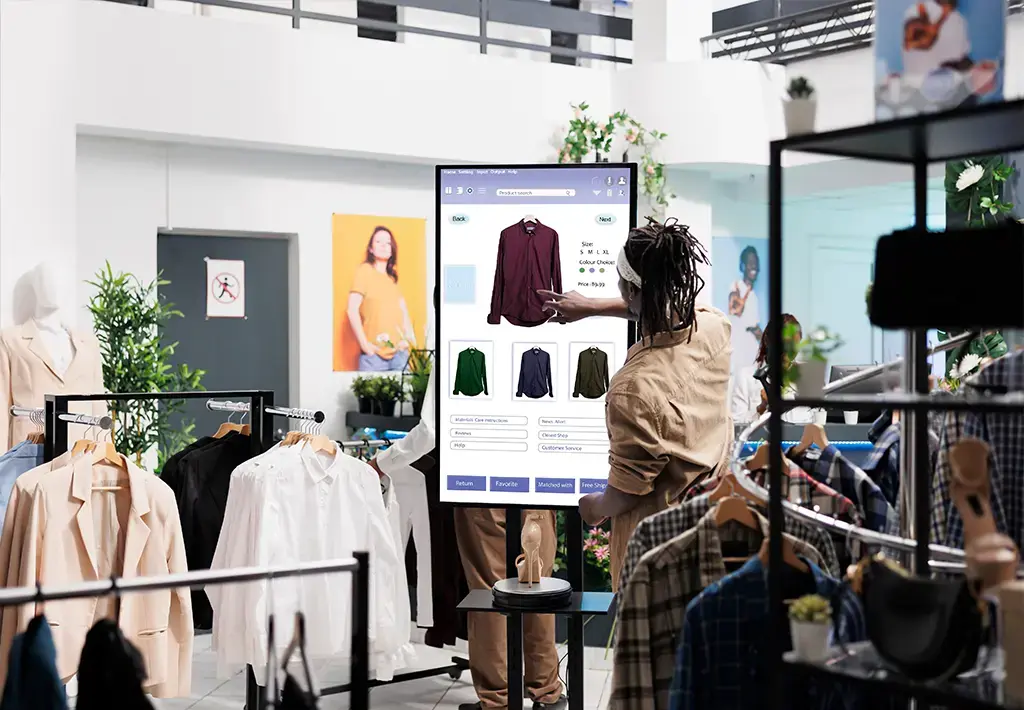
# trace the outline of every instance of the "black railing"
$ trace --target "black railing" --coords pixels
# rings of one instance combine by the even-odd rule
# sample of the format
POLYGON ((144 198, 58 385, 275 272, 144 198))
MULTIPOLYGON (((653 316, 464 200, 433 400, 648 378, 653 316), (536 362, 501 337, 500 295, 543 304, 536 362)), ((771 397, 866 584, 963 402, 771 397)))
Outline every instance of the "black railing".
MULTIPOLYGON (((631 63, 631 58, 588 51, 569 46, 542 44, 506 39, 488 34, 488 23, 499 23, 527 28, 550 30, 555 33, 604 38, 615 40, 630 40, 632 36, 632 23, 630 19, 562 6, 540 0, 372 0, 377 5, 421 9, 478 19, 478 31, 472 34, 376 19, 364 16, 349 16, 310 10, 303 0, 284 0, 271 5, 242 0, 173 0, 177 2, 190 2, 198 7, 222 8, 289 17, 293 28, 300 29, 305 20, 355 26, 365 33, 382 34, 396 37, 403 33, 442 38, 475 44, 483 54, 492 46, 540 52, 571 60, 587 59, 619 63, 631 63)), ((160 7, 156 0, 140 0, 139 4, 160 7)))

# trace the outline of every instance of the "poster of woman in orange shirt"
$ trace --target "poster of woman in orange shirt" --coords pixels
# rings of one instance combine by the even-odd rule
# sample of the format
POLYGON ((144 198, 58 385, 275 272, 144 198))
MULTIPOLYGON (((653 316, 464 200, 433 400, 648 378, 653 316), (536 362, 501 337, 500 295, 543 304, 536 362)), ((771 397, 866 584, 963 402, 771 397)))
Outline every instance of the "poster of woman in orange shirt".
POLYGON ((347 215, 334 215, 334 274, 335 338, 334 371, 401 372, 407 364, 411 348, 423 347, 425 332, 425 221, 416 219, 347 215))

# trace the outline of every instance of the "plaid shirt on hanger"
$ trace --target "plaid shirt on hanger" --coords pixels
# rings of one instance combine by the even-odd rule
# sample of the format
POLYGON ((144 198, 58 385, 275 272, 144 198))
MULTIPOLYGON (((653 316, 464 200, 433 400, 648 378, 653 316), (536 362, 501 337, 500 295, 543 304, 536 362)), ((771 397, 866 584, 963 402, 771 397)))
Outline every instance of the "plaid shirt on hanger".
POLYGON ((899 478, 900 464, 899 447, 901 436, 901 429, 898 422, 887 426, 874 440, 874 447, 864 460, 861 467, 879 487, 889 504, 897 508, 899 504, 899 478))
MULTIPOLYGON (((619 579, 619 597, 627 589, 630 576, 644 554, 664 544, 694 527, 712 506, 706 494, 685 501, 679 505, 660 512, 643 520, 634 531, 628 543, 619 579)), ((830 574, 839 576, 839 564, 834 543, 826 531, 794 517, 784 516, 784 532, 807 543, 818 551, 824 563, 824 569, 830 574)))
MULTIPOLYGON (((790 460, 790 465, 782 479, 783 497, 790 502, 854 525, 861 525, 862 517, 854 504, 850 499, 822 483, 818 482, 790 460)), ((708 479, 695 485, 687 493, 687 499, 692 495, 706 493, 715 489, 718 484, 718 479, 708 479)), ((749 473, 750 480, 763 488, 768 489, 768 469, 760 469, 749 473)))
MULTIPOLYGON (((708 511, 695 527, 644 555, 634 570, 617 609, 614 660, 610 707, 619 710, 667 710, 675 663, 686 607, 701 591, 728 575, 722 551, 722 543, 743 543, 749 555, 756 554, 768 532, 768 522, 761 514, 754 513, 760 529, 755 530, 738 523, 717 527, 714 511, 708 511)), ((796 552, 821 567, 820 554, 808 543, 789 537, 796 552)))
POLYGON ((808 460, 805 465, 811 466, 810 475, 817 480, 850 499, 856 506, 863 519, 865 527, 874 531, 898 535, 899 527, 899 518, 895 509, 889 503, 879 486, 872 480, 864 470, 855 465, 839 451, 836 446, 829 444, 817 456, 816 460, 808 460))

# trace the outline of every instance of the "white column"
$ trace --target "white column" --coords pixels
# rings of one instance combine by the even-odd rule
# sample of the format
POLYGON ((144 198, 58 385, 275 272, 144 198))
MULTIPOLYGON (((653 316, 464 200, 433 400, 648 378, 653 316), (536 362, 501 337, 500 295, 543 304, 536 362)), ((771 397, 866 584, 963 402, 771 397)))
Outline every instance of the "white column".
POLYGON ((74 307, 76 243, 76 140, 74 67, 76 63, 75 20, 75 0, 5 0, 0 3, 0 326, 6 327, 26 316, 20 279, 38 263, 45 260, 52 264, 61 287, 60 305, 72 325, 79 315, 74 307))
MULTIPOLYGON (((713 184, 708 173, 703 171, 677 170, 670 170, 668 177, 669 186, 676 197, 670 200, 664 214, 665 218, 675 217, 679 223, 689 226, 689 230, 700 242, 706 251, 710 261, 713 223, 712 196, 713 184)), ((712 305, 712 277, 710 265, 699 269, 699 275, 705 280, 705 285, 697 300, 700 304, 712 305)), ((639 224, 644 224, 645 213, 641 206, 639 224)))
POLYGON ((645 63, 698 61, 704 57, 700 39, 712 33, 713 0, 635 0, 632 6, 633 25, 632 32, 634 65, 645 63))

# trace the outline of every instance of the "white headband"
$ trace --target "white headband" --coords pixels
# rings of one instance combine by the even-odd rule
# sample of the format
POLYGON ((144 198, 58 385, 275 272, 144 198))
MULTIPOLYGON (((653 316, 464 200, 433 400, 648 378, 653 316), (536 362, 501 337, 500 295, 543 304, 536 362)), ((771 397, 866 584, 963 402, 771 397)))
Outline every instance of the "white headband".
POLYGON ((617 261, 617 269, 621 277, 628 282, 640 289, 642 282, 641 277, 633 268, 630 264, 626 255, 624 245, 619 253, 617 261))

